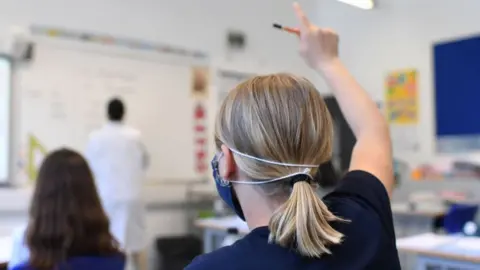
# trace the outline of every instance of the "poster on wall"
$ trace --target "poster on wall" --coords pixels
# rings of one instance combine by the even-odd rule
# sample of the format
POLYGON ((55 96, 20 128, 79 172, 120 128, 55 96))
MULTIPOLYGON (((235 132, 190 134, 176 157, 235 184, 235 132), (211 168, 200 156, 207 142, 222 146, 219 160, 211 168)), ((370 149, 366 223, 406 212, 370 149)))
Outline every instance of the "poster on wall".
POLYGON ((208 97, 209 73, 209 71, 207 67, 193 67, 192 70, 192 85, 191 89, 192 91, 192 95, 196 98, 202 99, 208 97))
POLYGON ((418 152, 420 149, 418 134, 419 110, 418 101, 418 75, 416 70, 412 69, 406 69, 392 72, 388 74, 385 84, 385 99, 384 108, 390 127, 394 153, 407 153, 418 152))
POLYGON ((392 124, 418 124, 418 102, 417 79, 417 70, 405 70, 403 71, 397 71, 389 74, 386 81, 385 102, 388 121, 392 124))
POLYGON ((207 158, 208 154, 208 144, 207 121, 206 108, 202 102, 198 102, 194 110, 194 143, 195 147, 194 148, 195 170, 198 174, 202 175, 206 173, 208 169, 208 162, 207 158))
POLYGON ((194 156, 194 170, 199 175, 205 176, 208 171, 208 135, 209 137, 208 128, 207 107, 209 84, 209 69, 206 67, 192 67, 192 81, 191 90, 194 101, 193 119, 194 149, 193 158, 194 156))

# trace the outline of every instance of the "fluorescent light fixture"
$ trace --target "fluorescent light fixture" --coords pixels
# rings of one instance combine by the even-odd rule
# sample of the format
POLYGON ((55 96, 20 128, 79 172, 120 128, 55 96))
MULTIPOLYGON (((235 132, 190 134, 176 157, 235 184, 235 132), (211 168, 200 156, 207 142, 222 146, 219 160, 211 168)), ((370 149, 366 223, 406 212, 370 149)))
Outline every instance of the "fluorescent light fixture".
POLYGON ((367 10, 372 9, 374 8, 374 4, 373 0, 339 0, 337 1, 341 2, 354 6, 358 8, 367 10))

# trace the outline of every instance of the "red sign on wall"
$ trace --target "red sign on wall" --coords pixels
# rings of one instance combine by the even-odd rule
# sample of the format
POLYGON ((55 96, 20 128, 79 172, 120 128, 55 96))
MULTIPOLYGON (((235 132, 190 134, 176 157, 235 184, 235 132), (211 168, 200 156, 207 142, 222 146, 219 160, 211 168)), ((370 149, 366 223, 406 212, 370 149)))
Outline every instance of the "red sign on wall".
POLYGON ((198 173, 202 174, 206 172, 208 168, 208 162, 207 157, 208 153, 207 136, 207 123, 208 121, 206 115, 206 109, 202 103, 197 103, 194 112, 194 127, 193 125, 194 133, 194 137, 195 151, 194 155, 195 161, 195 168, 198 173))

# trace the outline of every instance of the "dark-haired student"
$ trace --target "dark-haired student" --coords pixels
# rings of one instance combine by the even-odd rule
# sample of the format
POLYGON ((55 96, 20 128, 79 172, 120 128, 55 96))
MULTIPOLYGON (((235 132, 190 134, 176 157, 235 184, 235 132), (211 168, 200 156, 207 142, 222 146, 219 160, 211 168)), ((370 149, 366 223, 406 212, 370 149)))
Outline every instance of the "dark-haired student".
POLYGON ((19 270, 85 270, 123 270, 125 266, 125 258, 120 250, 116 241, 109 231, 109 221, 102 207, 91 171, 85 159, 79 153, 66 149, 60 149, 49 154, 44 161, 40 169, 37 179, 33 197, 30 207, 28 225, 24 228, 19 229, 14 236, 13 254, 8 269, 19 270))

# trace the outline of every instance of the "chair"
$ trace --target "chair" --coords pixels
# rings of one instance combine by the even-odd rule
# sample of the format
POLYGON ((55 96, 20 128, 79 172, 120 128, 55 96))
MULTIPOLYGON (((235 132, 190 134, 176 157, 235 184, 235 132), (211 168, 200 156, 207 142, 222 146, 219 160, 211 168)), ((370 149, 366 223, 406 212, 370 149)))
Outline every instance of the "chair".
POLYGON ((190 235, 186 235, 184 236, 178 236, 164 237, 156 239, 156 245, 157 251, 161 261, 160 269, 175 270, 182 270, 197 256, 202 255, 202 248, 203 244, 201 240, 194 236, 190 235))
POLYGON ((475 220, 475 217, 479 207, 478 205, 453 204, 452 204, 449 210, 446 214, 443 222, 444 228, 447 234, 455 234, 463 232, 463 228, 467 222, 475 220))

